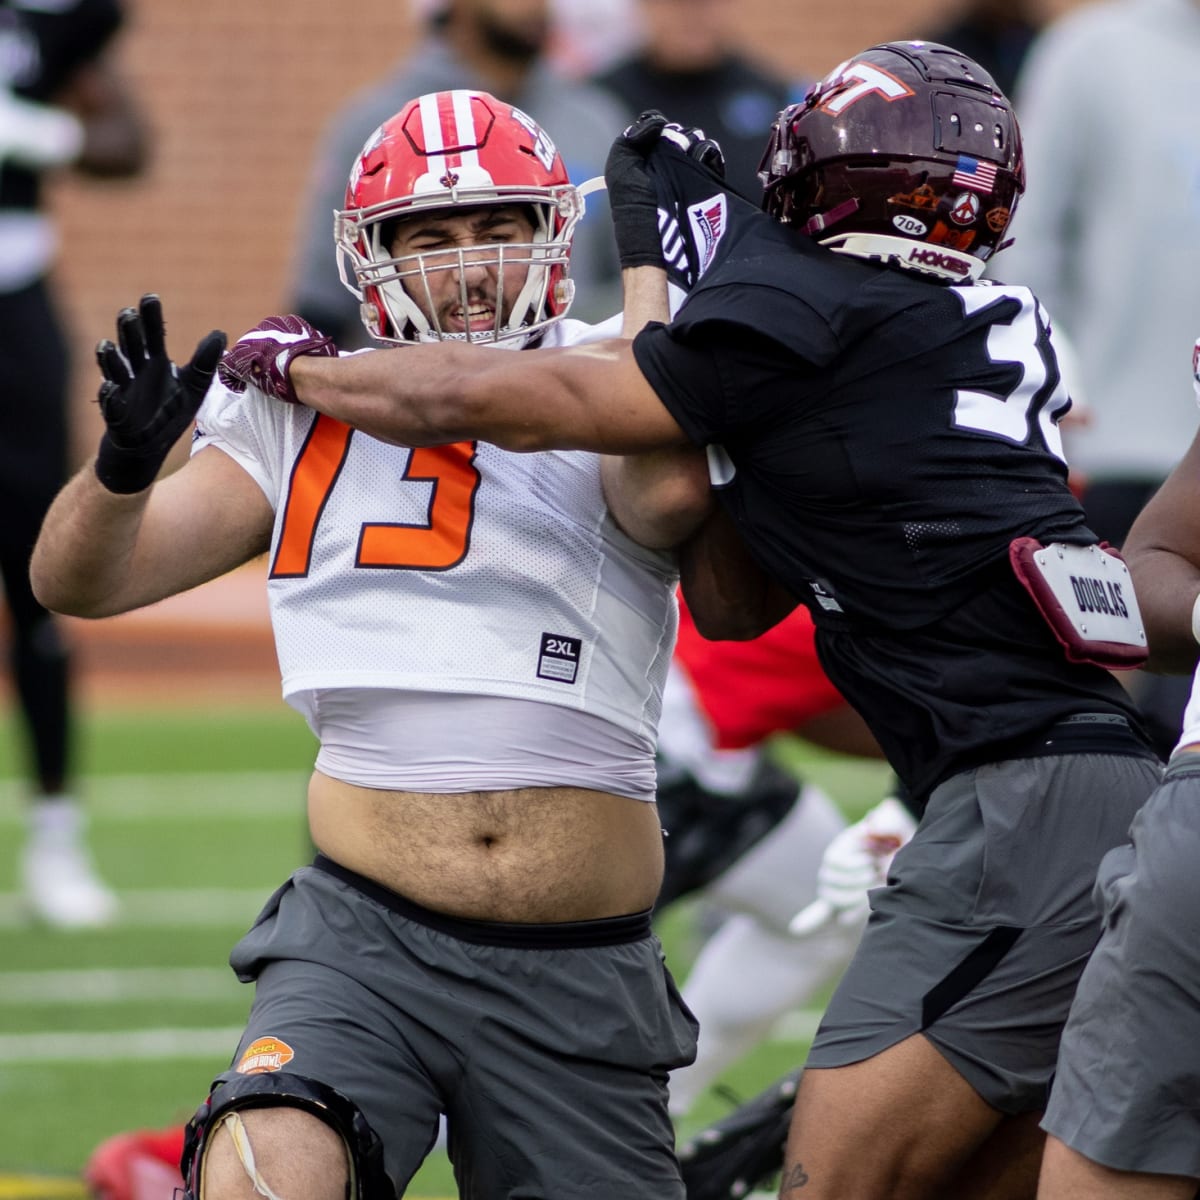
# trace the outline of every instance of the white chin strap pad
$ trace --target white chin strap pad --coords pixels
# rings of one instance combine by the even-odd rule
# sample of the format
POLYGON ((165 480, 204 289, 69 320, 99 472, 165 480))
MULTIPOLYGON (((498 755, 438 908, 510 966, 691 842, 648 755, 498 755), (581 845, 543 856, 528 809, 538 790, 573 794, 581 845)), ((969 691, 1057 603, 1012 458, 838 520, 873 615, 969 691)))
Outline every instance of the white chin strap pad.
POLYGON ((984 261, 958 250, 902 237, 862 233, 847 233, 820 239, 821 244, 836 252, 875 261, 954 282, 966 282, 978 279, 985 267, 984 261))

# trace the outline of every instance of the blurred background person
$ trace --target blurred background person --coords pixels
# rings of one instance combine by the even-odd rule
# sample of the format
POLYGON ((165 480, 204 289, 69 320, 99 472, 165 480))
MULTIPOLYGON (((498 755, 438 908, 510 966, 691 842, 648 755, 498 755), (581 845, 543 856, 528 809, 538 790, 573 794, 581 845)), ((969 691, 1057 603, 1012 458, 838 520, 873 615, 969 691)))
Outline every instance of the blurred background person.
MULTIPOLYGON (((1006 282, 1029 285, 1073 344, 1088 409, 1088 419, 1064 428, 1064 440, 1090 526, 1101 538, 1120 547, 1133 520, 1191 442, 1199 421, 1177 364, 1189 354, 1200 319, 1200 123, 1196 116, 1195 84, 1200 77, 1200 4, 1195 0, 1109 0, 1081 6, 1046 27, 1031 48, 1016 86, 1015 105, 1020 116, 1029 184, 1013 223, 1013 241, 992 272, 1006 282)), ((1177 741, 1189 680, 1138 673, 1128 681, 1165 760, 1177 741)))
POLYGON ((128 87, 111 60, 111 44, 124 19, 120 0, 0 0, 0 500, 5 516, 0 525, 0 567, 8 613, 9 669, 31 760, 32 803, 20 870, 25 902, 34 917, 60 929, 107 925, 116 916, 117 898, 97 874, 84 840, 84 818, 72 780, 72 702, 70 658, 58 621, 35 600, 28 579, 29 559, 43 516, 68 474, 70 453, 69 354, 50 279, 57 248, 56 230, 45 203, 44 176, 66 167, 94 177, 128 177, 141 170, 147 157, 147 132, 128 87))
POLYGON ((805 86, 798 80, 787 80, 757 62, 741 46, 742 11, 735 0, 637 0, 635 8, 642 39, 633 53, 592 77, 622 103, 630 120, 646 109, 659 109, 676 121, 700 127, 721 145, 726 164, 726 179, 745 196, 756 199, 762 192, 756 175, 765 146, 763 132, 782 108, 801 98, 805 86))
MULTIPOLYGON (((327 126, 313 166, 299 234, 299 249, 288 307, 347 348, 366 344, 356 299, 339 281, 331 248, 334 211, 344 207, 347 172, 369 135, 413 96, 458 88, 480 88, 519 108, 541 124, 562 150, 570 177, 576 185, 601 175, 611 141, 626 121, 620 107, 599 89, 573 78, 548 59, 554 22, 550 0, 420 0, 415 9, 425 22, 423 36, 386 77, 354 95, 327 126)), ((603 190, 588 198, 588 213, 577 229, 571 256, 571 272, 580 296, 573 310, 584 320, 599 320, 620 309, 619 271, 603 190)))
POLYGON ((924 35, 927 40, 950 46, 969 56, 989 71, 1001 89, 1011 99, 1019 72, 1042 23, 1036 0, 969 0, 959 11, 924 35))
POLYGON ((575 78, 597 73, 630 52, 637 45, 638 33, 634 7, 638 0, 553 0, 554 28, 551 53, 555 62, 575 78))

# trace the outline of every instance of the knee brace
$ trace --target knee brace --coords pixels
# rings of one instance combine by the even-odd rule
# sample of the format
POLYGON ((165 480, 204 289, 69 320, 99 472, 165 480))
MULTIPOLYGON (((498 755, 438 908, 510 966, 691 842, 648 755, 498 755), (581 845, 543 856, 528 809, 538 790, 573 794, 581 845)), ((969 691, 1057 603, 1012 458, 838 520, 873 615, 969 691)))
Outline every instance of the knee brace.
MULTIPOLYGON (((209 1137, 222 1123, 251 1108, 293 1107, 313 1114, 340 1135, 347 1151, 350 1178, 347 1193, 349 1200, 390 1200, 396 1193, 384 1170, 382 1143, 357 1106, 331 1087, 305 1077, 284 1072, 266 1072, 221 1080, 187 1125, 181 1164, 185 1185, 184 1200, 199 1200, 201 1163, 209 1137)), ((254 1180, 253 1159, 242 1161, 254 1180)))

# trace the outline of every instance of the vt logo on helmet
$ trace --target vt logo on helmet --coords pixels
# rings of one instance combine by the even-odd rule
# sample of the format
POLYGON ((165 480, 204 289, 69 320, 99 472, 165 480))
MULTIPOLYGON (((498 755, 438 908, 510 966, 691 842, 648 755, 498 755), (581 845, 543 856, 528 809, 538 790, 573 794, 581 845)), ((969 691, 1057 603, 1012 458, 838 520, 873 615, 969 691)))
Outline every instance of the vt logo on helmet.
POLYGON ((978 63, 948 47, 922 41, 879 44, 844 62, 812 89, 804 101, 783 110, 775 124, 760 168, 765 210, 782 222, 794 225, 834 250, 953 280, 978 277, 988 259, 1000 248, 1025 182, 1019 131, 1010 102, 978 63))
POLYGON ((568 276, 571 237, 585 206, 550 138, 528 115, 482 91, 460 90, 426 94, 410 102, 370 136, 351 170, 344 207, 334 218, 341 282, 361 300, 360 314, 369 333, 380 341, 401 343, 448 339, 495 343, 518 349, 536 332, 567 314, 575 286, 568 276))

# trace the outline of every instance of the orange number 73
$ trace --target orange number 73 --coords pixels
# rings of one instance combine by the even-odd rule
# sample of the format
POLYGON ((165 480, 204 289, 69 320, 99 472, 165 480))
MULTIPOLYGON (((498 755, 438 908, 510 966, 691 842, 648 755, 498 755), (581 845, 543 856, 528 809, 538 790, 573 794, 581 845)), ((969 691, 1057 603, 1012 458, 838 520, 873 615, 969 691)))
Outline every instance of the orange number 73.
MULTIPOLYGON (((355 566, 378 568, 444 570, 456 566, 468 552, 474 513, 474 500, 481 478, 475 466, 476 442, 459 443, 411 450, 403 478, 433 483, 427 519, 423 524, 365 523, 361 525, 355 566)), ((270 578, 302 577, 308 574, 317 526, 346 459, 353 432, 350 426, 319 414, 295 463, 287 493, 280 536, 270 571, 270 578)))

